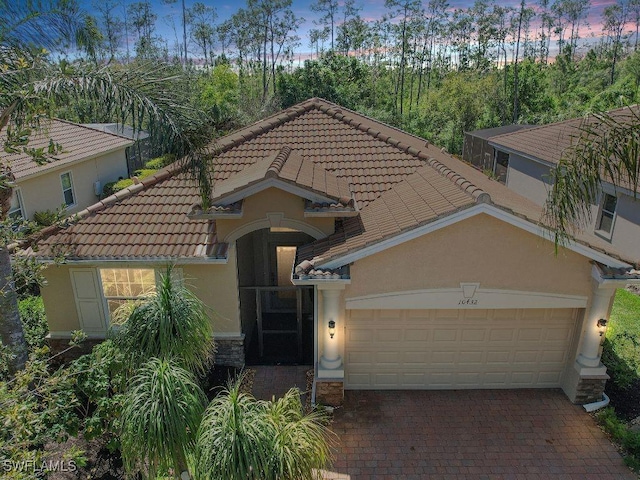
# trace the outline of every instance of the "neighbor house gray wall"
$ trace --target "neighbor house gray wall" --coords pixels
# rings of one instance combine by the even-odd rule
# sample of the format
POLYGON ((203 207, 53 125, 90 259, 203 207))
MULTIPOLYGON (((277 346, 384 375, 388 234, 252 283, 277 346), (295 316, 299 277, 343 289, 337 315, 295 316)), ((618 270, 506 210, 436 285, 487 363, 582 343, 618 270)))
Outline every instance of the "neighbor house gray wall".
POLYGON ((544 205, 548 194, 548 187, 550 183, 548 176, 551 169, 547 166, 523 157, 513 153, 510 154, 507 181, 507 186, 521 195, 531 200, 539 205, 544 205))
MULTIPOLYGON (((596 231, 600 216, 600 204, 591 206, 591 222, 587 229, 587 233, 592 233, 611 243, 614 248, 628 260, 640 262, 640 200, 621 192, 615 192, 612 187, 606 190, 608 194, 617 194, 618 200, 612 234, 596 231)), ((508 187, 539 205, 543 206, 546 200, 551 183, 549 177, 550 167, 516 154, 510 154, 507 182, 508 187)))
MULTIPOLYGON (((640 263, 640 195, 637 200, 632 196, 619 192, 613 228, 613 233, 610 241, 615 248, 626 255, 628 258, 636 263, 640 263)), ((597 215, 594 221, 594 227, 597 220, 597 215)))

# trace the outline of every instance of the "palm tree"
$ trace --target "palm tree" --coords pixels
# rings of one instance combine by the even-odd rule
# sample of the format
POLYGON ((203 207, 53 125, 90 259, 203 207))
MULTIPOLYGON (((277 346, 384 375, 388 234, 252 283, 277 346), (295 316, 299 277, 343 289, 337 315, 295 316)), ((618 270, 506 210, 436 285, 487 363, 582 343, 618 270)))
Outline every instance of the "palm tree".
POLYGON ((125 309, 118 312, 117 317, 123 314, 127 318, 113 340, 129 360, 130 366, 134 367, 153 357, 165 360, 173 360, 189 371, 201 373, 211 362, 214 349, 212 324, 206 306, 172 274, 170 266, 163 275, 155 293, 149 295, 131 310, 125 309))
POLYGON ((195 457, 199 478, 207 480, 217 479, 236 480, 292 480, 317 478, 318 471, 330 462, 330 447, 333 434, 326 428, 324 415, 318 412, 304 414, 298 389, 292 389, 279 399, 267 402, 258 400, 240 390, 242 376, 214 398, 206 410, 198 431, 195 457))
MULTIPOLYGON (((144 127, 152 131, 152 138, 161 149, 177 154, 200 187, 203 206, 208 206, 211 182, 209 163, 210 156, 204 154, 204 147, 211 137, 203 117, 194 109, 189 108, 185 93, 189 91, 184 73, 168 65, 141 62, 119 67, 100 66, 79 61, 73 64, 63 61, 56 65, 47 60, 47 51, 31 45, 57 46, 63 40, 73 42, 82 41, 81 28, 84 18, 76 9, 64 8, 74 2, 52 0, 34 3, 0 0, 0 49, 3 59, 0 71, 0 133, 6 137, 5 149, 20 148, 26 144, 33 129, 40 127, 41 119, 53 116, 57 105, 65 105, 79 99, 92 101, 113 120, 137 129, 144 127)), ((14 357, 10 366, 11 371, 22 369, 27 359, 27 349, 19 317, 14 287, 11 281, 8 244, 11 240, 11 229, 7 218, 14 187, 10 164, 0 158, 0 254, 0 340, 13 351, 14 357)))
POLYGON ((122 428, 121 438, 122 452, 126 470, 130 472, 141 471, 146 478, 156 478, 156 474, 173 470, 175 478, 180 478, 181 472, 187 471, 187 457, 195 442, 195 437, 207 400, 192 374, 173 361, 152 358, 141 367, 133 378, 125 396, 121 420, 122 428))
POLYGON ((636 108, 626 108, 613 115, 605 113, 590 115, 582 124, 575 143, 561 158, 556 168, 551 172, 553 184, 544 208, 543 220, 553 233, 556 246, 565 244, 591 221, 591 206, 597 202, 604 183, 613 184, 615 188, 625 188, 637 194, 640 184, 640 111, 636 108))

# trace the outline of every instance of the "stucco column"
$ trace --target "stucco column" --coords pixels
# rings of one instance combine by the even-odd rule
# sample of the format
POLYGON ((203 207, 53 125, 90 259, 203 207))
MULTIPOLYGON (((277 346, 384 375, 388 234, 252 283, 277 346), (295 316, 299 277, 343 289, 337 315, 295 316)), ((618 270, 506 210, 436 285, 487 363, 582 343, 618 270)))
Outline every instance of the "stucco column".
POLYGON ((339 303, 341 292, 340 290, 322 290, 323 300, 323 317, 318 326, 320 332, 324 339, 323 344, 323 353, 320 359, 320 364, 324 369, 333 370, 339 369, 342 364, 342 359, 339 353, 339 338, 342 327, 339 317, 340 309, 339 303), (335 321, 335 335, 331 338, 328 325, 330 321, 335 321))
POLYGON ((598 367, 600 364, 600 348, 603 338, 602 333, 597 324, 600 319, 608 320, 611 300, 616 288, 609 288, 601 286, 595 290, 590 308, 586 318, 585 329, 582 343, 577 360, 580 365, 586 367, 598 367))

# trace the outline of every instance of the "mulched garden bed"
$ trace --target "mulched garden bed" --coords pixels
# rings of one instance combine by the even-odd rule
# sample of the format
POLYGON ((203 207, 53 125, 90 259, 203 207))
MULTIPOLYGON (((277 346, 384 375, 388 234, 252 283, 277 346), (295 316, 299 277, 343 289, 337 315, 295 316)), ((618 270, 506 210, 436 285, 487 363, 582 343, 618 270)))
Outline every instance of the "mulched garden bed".
POLYGON ((630 387, 625 389, 618 387, 615 382, 613 377, 606 383, 605 393, 610 397, 611 403, 619 417, 627 421, 630 421, 640 417, 640 378, 634 380, 630 387))

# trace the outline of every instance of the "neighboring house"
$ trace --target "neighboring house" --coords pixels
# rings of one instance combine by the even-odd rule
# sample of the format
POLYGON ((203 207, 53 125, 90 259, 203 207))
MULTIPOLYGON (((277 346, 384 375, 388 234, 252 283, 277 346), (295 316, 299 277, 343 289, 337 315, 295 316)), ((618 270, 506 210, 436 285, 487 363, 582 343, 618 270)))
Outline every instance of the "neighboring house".
MULTIPOLYGON (((541 206, 545 203, 552 182, 551 171, 557 164, 559 160, 578 139, 581 132, 580 128, 590 117, 569 120, 557 123, 519 130, 511 133, 505 133, 498 128, 493 131, 481 131, 489 146, 495 150, 495 161, 493 171, 498 180, 505 184, 510 188, 541 206)), ((640 262, 640 201, 631 189, 605 184, 598 201, 591 209, 591 224, 587 226, 588 233, 598 236, 636 263, 640 262)), ((636 111, 636 115, 632 114, 628 108, 617 109, 608 113, 620 121, 637 121, 638 107, 631 107, 636 111)))
POLYGON ((104 338, 116 307, 155 288, 157 277, 168 263, 211 310, 217 345, 216 363, 240 367, 247 363, 299 362, 315 365, 315 399, 330 404, 340 403, 345 389, 562 388, 573 402, 582 403, 600 399, 607 378, 605 366, 600 363, 601 341, 615 288, 630 282, 640 283, 640 275, 608 242, 587 233, 554 255, 554 245, 538 222, 540 207, 423 140, 321 99, 311 99, 218 140, 211 209, 201 211, 196 185, 174 165, 84 210, 71 223, 45 229, 24 252, 46 262, 65 254, 67 263, 45 269, 47 284, 42 289, 53 349, 61 349, 75 329, 83 329, 94 342, 104 338))
POLYGON ((500 127, 491 128, 469 132, 465 132, 462 156, 463 160, 475 166, 485 173, 490 173, 503 183, 505 183, 506 177, 506 164, 504 156, 488 143, 492 137, 502 134, 510 133, 533 127, 532 125, 523 125, 513 124, 500 127))
POLYGON ((143 167, 146 162, 151 159, 151 152, 148 133, 141 130, 135 130, 130 126, 117 123, 94 123, 90 124, 83 124, 84 126, 123 137, 134 142, 126 148, 125 152, 129 171, 126 178, 131 177, 134 171, 143 167))
POLYGON ((3 152, 2 161, 8 163, 15 178, 16 186, 9 214, 32 220, 34 213, 47 210, 54 211, 64 207, 66 214, 73 214, 95 203, 100 197, 104 184, 127 176, 127 168, 125 150, 133 142, 119 136, 94 130, 83 126, 62 120, 54 119, 30 137, 27 149, 42 149, 43 155, 36 160, 33 155, 24 152, 9 154, 3 152))

